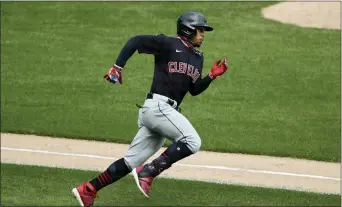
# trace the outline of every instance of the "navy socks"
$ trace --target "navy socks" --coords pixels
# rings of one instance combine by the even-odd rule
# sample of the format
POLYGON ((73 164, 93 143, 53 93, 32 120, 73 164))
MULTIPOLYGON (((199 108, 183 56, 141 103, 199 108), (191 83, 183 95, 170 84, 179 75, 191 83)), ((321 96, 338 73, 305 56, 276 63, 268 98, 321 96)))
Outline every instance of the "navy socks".
POLYGON ((118 180, 130 173, 131 170, 128 168, 123 158, 121 158, 113 163, 102 173, 97 177, 90 181, 90 182, 94 187, 96 190, 97 191, 110 184, 113 183, 118 180))
POLYGON ((181 142, 177 142, 169 146, 161 155, 150 163, 146 165, 145 164, 145 169, 141 171, 141 175, 144 176, 144 174, 149 175, 153 177, 157 176, 165 170, 171 167, 173 163, 174 163, 180 160, 193 154, 191 150, 188 148, 186 144, 181 142))
MULTIPOLYGON (((144 166, 145 167, 139 174, 142 176, 149 176, 156 177, 165 170, 171 167, 173 163, 178 161, 193 154, 191 150, 187 147, 186 143, 178 142, 171 145, 157 158, 150 163, 144 166)), ((98 191, 104 187, 117 181, 131 172, 131 171, 127 166, 123 158, 121 158, 112 164, 103 172, 97 177, 90 181, 94 188, 98 191)))

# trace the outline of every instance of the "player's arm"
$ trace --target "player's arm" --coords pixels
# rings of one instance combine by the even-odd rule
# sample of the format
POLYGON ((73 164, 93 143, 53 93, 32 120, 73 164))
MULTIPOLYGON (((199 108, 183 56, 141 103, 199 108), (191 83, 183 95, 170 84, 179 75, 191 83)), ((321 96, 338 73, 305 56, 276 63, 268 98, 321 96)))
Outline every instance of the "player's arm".
POLYGON ((124 68, 125 65, 128 59, 138 50, 139 53, 152 54, 157 54, 168 46, 168 40, 166 36, 161 34, 162 35, 138 35, 133 37, 128 40, 121 50, 116 60, 115 64, 123 68, 124 68))
POLYGON ((226 60, 226 58, 221 65, 221 60, 217 60, 212 67, 211 70, 208 75, 203 78, 198 79, 195 83, 191 83, 189 90, 190 94, 193 96, 199 95, 207 89, 212 81, 217 77, 223 75, 221 74, 225 73, 228 68, 228 64, 226 60))
POLYGON ((213 79, 209 77, 209 74, 202 79, 200 78, 194 83, 191 82, 190 89, 189 87, 189 92, 192 96, 196 96, 200 94, 206 90, 209 86, 213 79))
POLYGON ((125 44, 121 50, 117 58, 113 67, 105 74, 104 78, 105 78, 110 82, 115 84, 118 80, 122 85, 122 76, 121 72, 129 58, 138 50, 139 53, 152 54, 158 54, 162 50, 168 48, 168 40, 166 36, 161 34, 162 35, 138 35, 130 38, 125 44))

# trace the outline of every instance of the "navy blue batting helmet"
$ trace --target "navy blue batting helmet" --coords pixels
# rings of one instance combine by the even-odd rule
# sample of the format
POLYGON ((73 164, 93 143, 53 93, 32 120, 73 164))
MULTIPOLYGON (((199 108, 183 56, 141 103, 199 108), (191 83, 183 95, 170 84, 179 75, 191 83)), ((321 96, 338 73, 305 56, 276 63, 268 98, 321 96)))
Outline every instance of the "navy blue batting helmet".
POLYGON ((206 31, 213 31, 213 27, 212 27, 207 24, 207 20, 205 16, 202 14, 198 12, 187 12, 179 16, 179 17, 177 21, 177 34, 190 38, 194 36, 196 33, 196 28, 203 28, 205 32, 206 31))

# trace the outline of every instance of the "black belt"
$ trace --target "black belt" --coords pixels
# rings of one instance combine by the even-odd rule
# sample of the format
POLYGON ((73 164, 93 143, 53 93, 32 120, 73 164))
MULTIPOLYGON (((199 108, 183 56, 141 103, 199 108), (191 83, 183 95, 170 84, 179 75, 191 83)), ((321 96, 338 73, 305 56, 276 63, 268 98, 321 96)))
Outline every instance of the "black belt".
MULTIPOLYGON (((173 106, 175 103, 175 101, 170 99, 168 99, 167 103, 171 106, 173 106)), ((148 93, 146 97, 146 99, 153 99, 153 93, 148 93)), ((178 104, 175 109, 179 111, 180 113, 180 107, 178 107, 178 104)))

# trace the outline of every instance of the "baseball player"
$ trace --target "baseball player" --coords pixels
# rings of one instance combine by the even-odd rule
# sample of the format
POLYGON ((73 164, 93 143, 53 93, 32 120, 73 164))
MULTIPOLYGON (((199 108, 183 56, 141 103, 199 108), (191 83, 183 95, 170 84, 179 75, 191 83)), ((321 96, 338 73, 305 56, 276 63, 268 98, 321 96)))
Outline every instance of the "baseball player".
POLYGON ((202 54, 198 49, 202 44, 205 32, 214 30, 207 23, 206 17, 202 14, 197 12, 188 12, 181 15, 177 21, 177 37, 169 37, 162 34, 158 35, 138 35, 129 39, 121 50, 115 63, 103 77, 111 83, 123 83, 122 76, 126 62, 136 52, 154 55, 155 59, 153 82, 150 91, 147 95, 143 106, 139 106, 138 125, 138 131, 124 156, 110 165, 107 169, 95 178, 76 187, 72 191, 81 206, 92 206, 98 191, 122 178, 132 172, 138 188, 145 197, 149 198, 152 184, 155 177, 172 166, 176 162, 189 156, 199 151, 201 146, 201 138, 187 118, 180 113, 180 106, 184 97, 188 92, 193 96, 198 95, 207 89, 214 79, 227 71, 228 67, 227 60, 217 60, 213 65, 210 71, 206 76, 202 78, 202 71, 204 59, 202 54), (161 155, 150 163, 143 165, 146 161, 162 147, 167 138, 173 142, 161 155))

